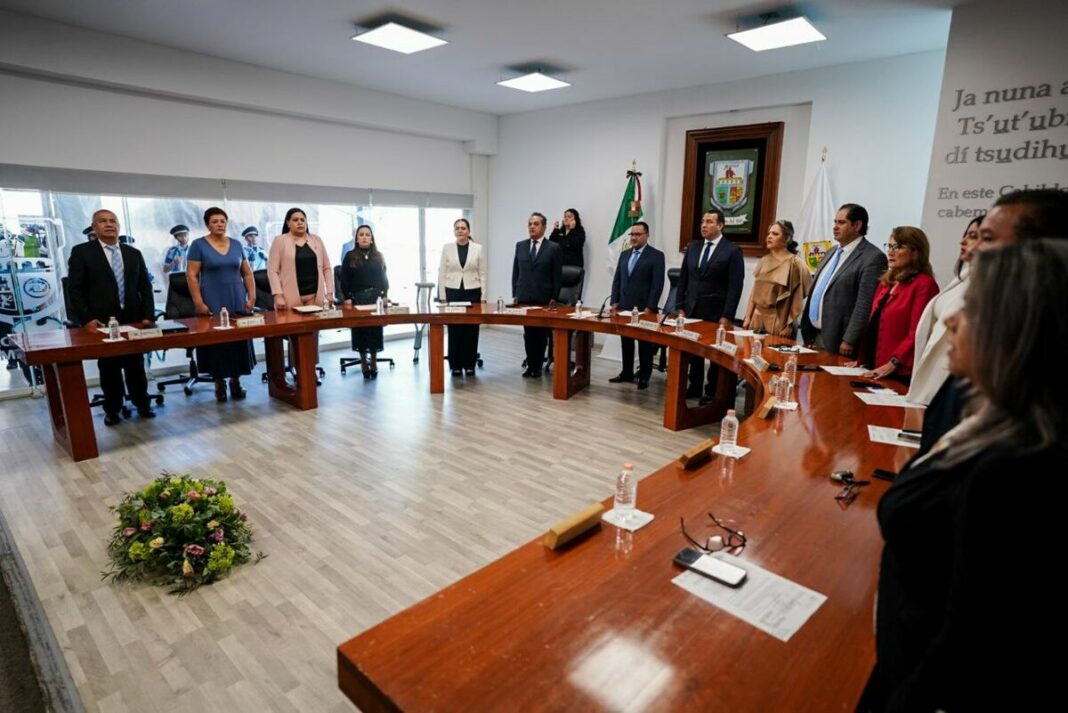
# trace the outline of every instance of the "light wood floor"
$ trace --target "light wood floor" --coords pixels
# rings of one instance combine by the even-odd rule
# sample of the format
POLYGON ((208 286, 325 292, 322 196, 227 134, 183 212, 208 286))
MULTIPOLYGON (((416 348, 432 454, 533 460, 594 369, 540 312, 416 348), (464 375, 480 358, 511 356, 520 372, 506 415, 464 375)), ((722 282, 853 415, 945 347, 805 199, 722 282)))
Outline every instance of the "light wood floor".
POLYGON ((395 370, 382 369, 377 381, 363 381, 358 368, 341 378, 335 365, 340 352, 323 353, 328 373, 317 410, 303 413, 268 398, 256 375, 246 402, 217 405, 206 384, 192 398, 171 390, 155 421, 134 420, 109 430, 96 415, 102 457, 76 465, 53 444, 43 399, 0 403, 0 503, 87 710, 132 713, 195 711, 354 711, 336 686, 335 646, 542 533, 550 523, 610 493, 620 463, 631 460, 640 474, 651 472, 711 433, 711 427, 674 434, 661 428, 664 376, 655 373, 649 390, 607 383, 619 365, 595 358, 593 385, 569 401, 553 401, 550 380, 521 379, 522 339, 518 332, 483 329, 481 346, 486 368, 468 380, 448 377, 445 395, 430 396, 426 362, 413 367, 409 341, 386 344, 398 362, 395 370), (125 492, 142 486, 163 469, 226 480, 255 527, 257 547, 269 557, 181 600, 149 585, 111 585, 100 581, 112 519, 108 509, 125 492))

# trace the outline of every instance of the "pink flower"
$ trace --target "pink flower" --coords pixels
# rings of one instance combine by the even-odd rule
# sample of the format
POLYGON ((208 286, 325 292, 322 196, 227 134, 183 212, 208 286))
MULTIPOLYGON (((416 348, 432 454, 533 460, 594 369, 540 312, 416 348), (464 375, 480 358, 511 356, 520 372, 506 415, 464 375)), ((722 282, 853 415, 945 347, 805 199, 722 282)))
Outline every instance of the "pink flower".
POLYGON ((186 495, 186 499, 189 501, 196 501, 201 499, 201 495, 198 491, 194 490, 190 490, 186 495))
POLYGON ((123 529, 123 536, 128 538, 134 536, 137 532, 137 528, 132 527, 128 527, 123 529))
POLYGON ((223 528, 219 528, 212 533, 210 537, 216 542, 222 542, 224 538, 224 532, 223 528))
POLYGON ((199 556, 203 555, 205 551, 205 547, 195 544, 191 544, 186 547, 186 553, 193 556, 199 556))
POLYGON ((205 487, 204 490, 204 495, 209 496, 215 495, 217 492, 216 488, 210 487, 205 487))
POLYGON ((147 522, 142 524, 141 524, 140 528, 142 532, 150 532, 153 526, 152 522, 147 522))

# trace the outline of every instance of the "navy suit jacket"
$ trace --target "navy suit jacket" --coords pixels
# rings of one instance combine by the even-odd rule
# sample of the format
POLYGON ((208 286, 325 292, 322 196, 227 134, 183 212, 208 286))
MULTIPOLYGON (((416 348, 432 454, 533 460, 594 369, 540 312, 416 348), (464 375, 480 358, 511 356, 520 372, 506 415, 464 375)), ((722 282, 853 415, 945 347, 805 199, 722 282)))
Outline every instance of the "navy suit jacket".
POLYGON ((665 258, 663 253, 647 243, 635 263, 633 273, 627 271, 633 249, 626 250, 621 253, 614 275, 611 294, 611 303, 625 310, 636 308, 657 311, 665 277, 665 258))
POLYGON ((723 318, 734 319, 740 300, 745 274, 742 250, 723 235, 712 252, 704 270, 699 269, 704 240, 694 240, 687 247, 681 267, 677 289, 677 303, 689 317, 713 321, 717 321, 723 318))
POLYGON ((73 313, 68 317, 83 325, 94 319, 106 324, 112 315, 122 324, 154 319, 154 305, 152 289, 146 266, 140 251, 126 244, 120 244, 124 273, 125 306, 120 306, 117 283, 108 258, 98 241, 77 244, 72 248, 68 264, 68 277, 67 296, 73 313))
POLYGON ((519 303, 536 305, 545 304, 558 299, 562 284, 563 251, 560 246, 552 242, 547 237, 542 239, 541 245, 533 262, 530 257, 530 239, 520 240, 516 245, 512 276, 512 295, 519 303))

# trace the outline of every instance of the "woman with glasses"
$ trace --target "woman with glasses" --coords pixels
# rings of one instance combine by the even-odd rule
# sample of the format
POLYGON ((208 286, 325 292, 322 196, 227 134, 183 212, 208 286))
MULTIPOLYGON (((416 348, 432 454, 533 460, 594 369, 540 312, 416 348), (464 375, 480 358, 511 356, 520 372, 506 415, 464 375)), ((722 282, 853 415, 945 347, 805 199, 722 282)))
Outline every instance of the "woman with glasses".
MULTIPOLYGON (((389 286, 384 258, 377 248, 371 228, 365 224, 357 227, 355 247, 344 255, 341 267, 341 291, 345 307, 375 304, 379 297, 386 301, 389 286)), ((384 349, 383 326, 352 328, 352 348, 360 354, 362 372, 365 379, 377 379, 377 353, 384 349)))
POLYGON ((1065 494, 1064 464, 1068 459, 1068 408, 1060 375, 1068 338, 1064 307, 1068 302, 1068 241, 1043 239, 976 254, 961 312, 947 317, 949 372, 969 380, 972 387, 963 422, 940 438, 931 451, 909 462, 879 502, 878 519, 884 541, 876 604, 876 664, 858 711, 918 711, 1041 710, 1060 697, 1059 663, 1039 642, 1059 643, 1059 600, 1054 583, 1061 555, 1060 525, 1065 494))
POLYGON ((907 383, 911 375, 915 351, 915 338, 917 325, 926 306, 939 292, 929 260, 929 243, 923 231, 915 227, 904 226, 893 228, 887 248, 889 259, 889 270, 881 276, 875 293, 867 327, 861 343, 857 362, 850 362, 852 366, 862 365, 870 369, 863 376, 867 378, 880 379, 892 376, 907 383))
POLYGON ((770 226, 766 239, 766 245, 769 252, 760 259, 755 271, 755 283, 749 297, 743 328, 791 338, 794 334, 796 323, 804 307, 804 301, 810 289, 811 279, 809 271, 797 255, 799 245, 793 240, 794 230, 791 221, 779 220, 770 226))
MULTIPOLYGON (((471 240, 469 222, 464 218, 459 218, 454 223, 455 242, 445 245, 441 254, 438 276, 439 299, 448 302, 467 301, 478 304, 482 299, 482 289, 486 284, 488 266, 480 245, 471 240)), ((448 325, 448 357, 452 376, 459 376, 466 372, 467 376, 474 376, 478 351, 479 325, 448 325)))
POLYGON ((916 330, 913 373, 907 397, 908 402, 928 406, 948 376, 946 353, 948 349, 948 335, 944 321, 945 317, 960 310, 967 285, 967 279, 974 248, 978 239, 978 231, 983 215, 979 215, 969 223, 961 238, 959 258, 955 267, 953 280, 927 306, 920 317, 916 330))

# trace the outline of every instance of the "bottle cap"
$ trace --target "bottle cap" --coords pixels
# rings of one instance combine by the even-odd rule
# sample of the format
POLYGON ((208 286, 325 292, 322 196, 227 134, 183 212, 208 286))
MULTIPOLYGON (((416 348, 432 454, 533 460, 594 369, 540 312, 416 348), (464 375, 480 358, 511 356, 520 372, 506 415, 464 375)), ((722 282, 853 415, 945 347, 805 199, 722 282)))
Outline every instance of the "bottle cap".
POLYGON ((623 464, 623 469, 628 470, 633 470, 634 468, 633 464, 628 462, 623 464))
POLYGON ((727 411, 727 415, 730 416, 736 416, 736 412, 735 409, 730 409, 727 411))

